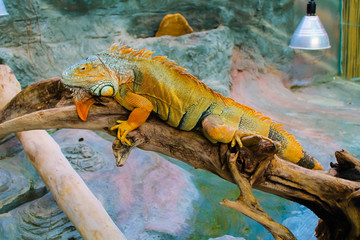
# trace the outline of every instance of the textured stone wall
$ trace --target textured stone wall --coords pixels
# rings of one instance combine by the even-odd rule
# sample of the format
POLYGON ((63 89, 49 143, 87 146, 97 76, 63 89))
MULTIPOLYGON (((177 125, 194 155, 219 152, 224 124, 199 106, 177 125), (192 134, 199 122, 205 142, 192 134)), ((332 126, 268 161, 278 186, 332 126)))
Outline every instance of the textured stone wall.
MULTIPOLYGON (((60 75, 65 67, 89 55, 103 50, 109 47, 111 43, 119 41, 143 44, 145 38, 154 36, 161 20, 167 13, 174 13, 178 12, 184 15, 195 31, 203 31, 215 29, 221 26, 227 27, 230 31, 223 31, 223 36, 219 35, 207 42, 219 46, 227 55, 232 48, 233 44, 241 46, 249 46, 264 56, 268 62, 284 70, 289 68, 288 61, 292 56, 292 51, 287 47, 292 31, 293 1, 289 0, 271 1, 249 1, 245 0, 237 1, 208 1, 204 0, 192 1, 169 1, 164 0, 150 1, 72 0, 49 1, 43 0, 29 0, 25 1, 15 0, 4 0, 5 4, 10 15, 0 18, 0 57, 1 62, 7 64, 14 70, 17 77, 24 86, 42 79, 60 75)), ((173 40, 166 39, 164 41, 155 40, 164 47, 155 47, 161 54, 165 53, 185 66, 196 75, 200 72, 195 69, 205 62, 214 66, 224 65, 228 70, 228 62, 209 56, 203 55, 197 59, 197 54, 191 46, 195 39, 189 37, 175 47, 175 52, 188 52, 187 55, 192 55, 194 59, 183 59, 177 55, 170 55, 167 45, 173 40)), ((222 72, 217 76, 215 72, 212 77, 219 79, 224 77, 222 72)), ((203 46, 205 52, 212 46, 203 46)), ((198 77, 205 77, 199 74, 198 77)))

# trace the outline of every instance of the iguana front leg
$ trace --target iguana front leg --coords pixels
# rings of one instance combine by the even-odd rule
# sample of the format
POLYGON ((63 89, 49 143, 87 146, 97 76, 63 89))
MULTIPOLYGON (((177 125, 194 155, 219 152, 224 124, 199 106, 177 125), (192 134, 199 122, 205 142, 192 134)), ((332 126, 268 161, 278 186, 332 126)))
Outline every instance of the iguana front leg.
POLYGON ((145 122, 148 117, 152 111, 153 107, 150 101, 143 97, 132 92, 128 92, 124 98, 122 98, 117 94, 114 99, 127 109, 132 111, 129 116, 128 120, 124 121, 117 120, 118 124, 109 129, 112 130, 118 129, 117 137, 124 145, 124 143, 130 146, 131 144, 126 138, 127 134, 138 127, 145 122))
POLYGON ((267 139, 266 137, 262 136, 257 133, 250 132, 245 130, 237 129, 229 125, 225 124, 224 123, 219 115, 209 115, 203 120, 202 125, 204 131, 204 135, 210 140, 218 142, 229 143, 231 142, 231 147, 235 147, 236 143, 241 147, 243 146, 241 139, 242 138, 247 136, 258 135, 262 137, 267 139))

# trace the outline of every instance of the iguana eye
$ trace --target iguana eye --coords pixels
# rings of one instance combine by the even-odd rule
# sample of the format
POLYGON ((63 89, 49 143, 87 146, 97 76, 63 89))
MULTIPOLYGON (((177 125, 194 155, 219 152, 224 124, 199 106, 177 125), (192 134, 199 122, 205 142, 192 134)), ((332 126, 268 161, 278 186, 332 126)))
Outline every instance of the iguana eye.
POLYGON ((79 69, 81 71, 85 71, 86 67, 84 66, 80 66, 79 69))
POLYGON ((109 97, 113 96, 114 92, 114 88, 111 86, 108 85, 103 87, 100 90, 100 96, 104 96, 109 97))

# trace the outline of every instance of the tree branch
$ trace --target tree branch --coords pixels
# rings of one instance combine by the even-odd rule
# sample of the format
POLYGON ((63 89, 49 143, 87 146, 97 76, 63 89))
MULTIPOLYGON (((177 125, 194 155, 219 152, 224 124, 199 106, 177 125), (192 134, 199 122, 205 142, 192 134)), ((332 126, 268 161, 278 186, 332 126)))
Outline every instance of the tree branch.
MULTIPOLYGON (((131 142, 138 147, 145 150, 155 151, 180 160, 196 168, 200 168, 211 172, 228 181, 235 183, 241 188, 249 189, 252 184, 254 188, 271 193, 304 205, 313 211, 320 219, 317 231, 318 239, 353 239, 360 238, 360 183, 337 177, 342 172, 335 167, 328 171, 315 171, 303 168, 267 153, 266 141, 253 145, 249 144, 240 152, 240 156, 236 161, 236 167, 242 180, 238 183, 234 168, 231 172, 227 166, 228 146, 224 144, 212 144, 199 133, 180 131, 167 125, 152 115, 148 121, 127 135, 131 142)), ((0 138, 12 132, 34 129, 63 128, 82 128, 98 130, 102 130, 114 136, 115 132, 108 129, 115 124, 117 119, 127 119, 129 113, 110 98, 99 98, 97 104, 91 108, 87 121, 83 122, 79 119, 69 91, 62 86, 58 79, 52 79, 30 86, 13 99, 0 115, 0 138)), ((119 165, 123 164, 130 149, 125 149, 115 142, 115 154, 119 153, 117 161, 119 165)), ((355 162, 353 168, 350 163, 350 169, 357 168, 357 161, 343 153, 339 156, 353 160, 339 160, 339 165, 344 166, 342 162, 355 162)), ((269 229, 282 228, 279 226, 271 227, 265 226, 269 229)), ((225 201, 224 205, 234 206, 225 201)), ((241 212, 245 213, 244 208, 240 207, 241 212)), ((248 141, 257 141, 255 138, 248 141)), ((288 232, 284 228, 282 232, 288 232)), ((258 218, 255 213, 254 218, 258 218)), ((265 219, 269 220, 268 215, 265 219)))
MULTIPOLYGON (((220 204, 224 206, 232 208, 240 212, 253 219, 261 224, 272 234, 275 239, 285 239, 287 240, 296 239, 294 235, 285 227, 280 224, 275 222, 262 208, 253 194, 249 179, 241 175, 239 171, 237 166, 239 151, 236 154, 232 153, 228 155, 228 165, 231 173, 236 184, 240 190, 240 196, 235 201, 231 201, 224 199, 220 204)), ((265 165, 267 164, 265 160, 265 165)))

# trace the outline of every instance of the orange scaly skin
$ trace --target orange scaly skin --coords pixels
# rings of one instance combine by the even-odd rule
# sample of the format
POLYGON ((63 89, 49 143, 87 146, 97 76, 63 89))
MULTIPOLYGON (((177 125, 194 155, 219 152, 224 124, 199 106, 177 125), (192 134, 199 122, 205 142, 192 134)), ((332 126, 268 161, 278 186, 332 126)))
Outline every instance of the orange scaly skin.
POLYGON ((74 97, 79 117, 85 121, 91 105, 94 101, 84 96, 84 92, 97 96, 113 97, 122 106, 131 111, 128 120, 119 122, 111 130, 118 129, 118 138, 124 143, 130 145, 130 143, 126 138, 127 134, 145 122, 151 112, 155 113, 170 126, 186 131, 201 129, 204 135, 211 141, 242 145, 241 138, 248 135, 259 134, 281 143, 278 155, 287 160, 312 169, 323 169, 321 165, 306 153, 292 135, 283 130, 280 124, 275 123, 269 118, 244 105, 238 103, 230 98, 226 98, 209 88, 173 61, 161 56, 150 57, 154 53, 145 49, 139 50, 128 49, 124 46, 120 48, 114 44, 109 50, 89 57, 65 70, 62 76, 62 82, 66 85, 76 89, 74 97))

